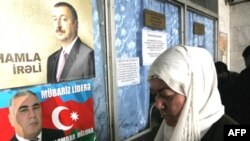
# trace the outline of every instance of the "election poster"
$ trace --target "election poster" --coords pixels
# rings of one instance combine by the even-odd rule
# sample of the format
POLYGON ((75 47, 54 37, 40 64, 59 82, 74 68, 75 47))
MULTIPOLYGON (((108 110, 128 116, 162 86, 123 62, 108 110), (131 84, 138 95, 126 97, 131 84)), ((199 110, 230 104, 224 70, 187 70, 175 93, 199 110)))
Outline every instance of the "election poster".
POLYGON ((79 80, 72 82, 57 83, 52 85, 50 84, 46 84, 38 86, 25 87, 14 89, 9 89, 0 91, 0 97, 1 101, 0 106, 0 118, 1 116, 0 125, 0 141, 8 141, 17 137, 17 136, 25 138, 32 135, 36 135, 43 140, 66 141, 73 141, 77 140, 82 141, 96 141, 96 136, 94 128, 93 93, 93 79, 86 79, 84 80, 79 80), (38 126, 40 122, 42 126, 38 126), (32 92, 35 96, 31 95, 32 92), (37 130, 39 132, 33 132, 37 130))
POLYGON ((63 0, 65 1, 57 0, 8 0, 6 1, 1 1, 0 8, 0 33, 1 31, 0 40, 0 89, 12 88, 17 87, 51 83, 50 78, 55 79, 58 66, 59 54, 61 51, 62 47, 67 47, 65 43, 68 37, 78 40, 72 40, 72 48, 69 52, 68 59, 64 66, 68 69, 64 73, 64 80, 76 80, 83 79, 82 75, 87 73, 83 69, 84 73, 79 71, 83 68, 87 70, 88 65, 83 67, 84 63, 79 60, 86 61, 87 57, 83 54, 80 54, 83 46, 93 49, 93 33, 92 4, 91 0, 63 0), (54 6, 60 2, 69 3, 76 12, 77 18, 71 15, 70 10, 60 11, 54 6), (72 55, 72 51, 77 45, 76 53, 72 55), (73 17, 74 22, 69 22, 70 16, 73 17), (73 30, 76 34, 76 37, 72 35, 73 30), (49 56, 54 59, 48 61, 49 56), (53 68, 49 68, 46 66, 52 66, 53 68), (56 53, 56 56, 51 55, 56 53), (65 16, 67 13, 69 17, 65 16), (60 12, 66 12, 64 13, 58 13, 60 12))

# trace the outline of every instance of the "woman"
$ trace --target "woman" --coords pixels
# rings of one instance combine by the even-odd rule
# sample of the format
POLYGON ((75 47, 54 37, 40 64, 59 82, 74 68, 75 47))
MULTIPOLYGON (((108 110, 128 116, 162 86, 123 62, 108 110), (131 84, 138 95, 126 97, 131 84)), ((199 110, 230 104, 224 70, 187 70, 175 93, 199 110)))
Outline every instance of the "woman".
POLYGON ((156 59, 151 66, 149 72, 149 80, 151 92, 155 97, 155 105, 164 119, 158 132, 155 138, 155 141, 196 141, 200 140, 204 141, 207 140, 212 141, 223 140, 223 124, 238 124, 232 119, 224 114, 224 107, 221 103, 220 96, 217 87, 217 76, 213 60, 210 54, 204 49, 196 47, 177 46, 166 50, 156 59))

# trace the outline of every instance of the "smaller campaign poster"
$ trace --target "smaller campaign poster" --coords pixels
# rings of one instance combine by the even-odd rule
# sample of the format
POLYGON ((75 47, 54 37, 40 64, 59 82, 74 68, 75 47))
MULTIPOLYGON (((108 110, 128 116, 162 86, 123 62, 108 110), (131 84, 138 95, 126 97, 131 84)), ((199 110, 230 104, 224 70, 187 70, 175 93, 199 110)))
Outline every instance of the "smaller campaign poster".
POLYGON ((38 138, 42 138, 42 140, 65 141, 96 141, 96 135, 94 129, 94 120, 93 97, 93 79, 87 79, 85 80, 80 80, 71 82, 57 83, 52 85, 50 84, 36 86, 30 87, 26 87, 14 89, 9 89, 0 91, 0 97, 1 101, 0 106, 0 118, 1 116, 0 125, 0 141, 9 141, 18 137, 17 132, 21 137, 29 135, 28 130, 34 129, 35 131, 39 127, 38 131, 39 131, 38 138), (32 94, 22 94, 27 92, 34 94, 30 96, 32 94), (40 121, 42 127, 37 126, 40 121))

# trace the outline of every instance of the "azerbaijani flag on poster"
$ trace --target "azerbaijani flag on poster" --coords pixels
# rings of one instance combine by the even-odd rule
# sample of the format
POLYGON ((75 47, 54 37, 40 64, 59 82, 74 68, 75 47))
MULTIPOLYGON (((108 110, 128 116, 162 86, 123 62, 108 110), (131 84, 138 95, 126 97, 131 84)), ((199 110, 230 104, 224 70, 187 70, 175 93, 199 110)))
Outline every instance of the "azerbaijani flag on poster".
MULTIPOLYGON (((58 83, 52 85, 50 84, 24 88, 23 89, 29 90, 35 93, 41 103, 42 109, 42 118, 43 128, 56 129, 63 130, 66 136, 56 140, 57 141, 69 140, 90 141, 94 141, 96 137, 94 130, 94 116, 93 105, 92 80, 90 79, 88 80, 81 80, 72 82, 58 83)), ((12 138, 15 133, 9 122, 8 118, 9 110, 9 103, 10 99, 14 96, 16 92, 21 89, 9 89, 7 90, 0 91, 0 97, 1 101, 0 106, 0 141, 8 141, 12 138)))

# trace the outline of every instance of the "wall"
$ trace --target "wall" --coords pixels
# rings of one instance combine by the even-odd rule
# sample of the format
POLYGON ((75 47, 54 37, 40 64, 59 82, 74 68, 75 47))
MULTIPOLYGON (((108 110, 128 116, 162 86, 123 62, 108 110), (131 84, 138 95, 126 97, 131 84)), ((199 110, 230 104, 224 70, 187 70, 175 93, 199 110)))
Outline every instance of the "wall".
POLYGON ((225 54, 222 55, 220 51, 220 44, 219 42, 218 49, 218 56, 216 61, 219 60, 217 61, 222 61, 227 64, 230 69, 230 63, 229 59, 231 54, 230 53, 230 44, 229 40, 230 34, 230 9, 229 4, 225 3, 225 1, 221 1, 221 0, 218 2, 219 8, 219 15, 218 24, 219 28, 218 41, 220 37, 220 33, 225 34, 227 35, 227 39, 228 39, 226 43, 227 43, 227 51, 226 49, 225 54))
POLYGON ((230 58, 231 70, 233 70, 239 72, 243 69, 245 68, 244 61, 242 55, 242 53, 246 46, 248 46, 250 43, 250 37, 249 39, 250 33, 250 17, 249 19, 250 11, 250 2, 244 2, 246 3, 242 3, 235 5, 231 5, 230 8, 230 29, 231 33, 230 38, 231 47, 230 54, 231 54, 230 58))

